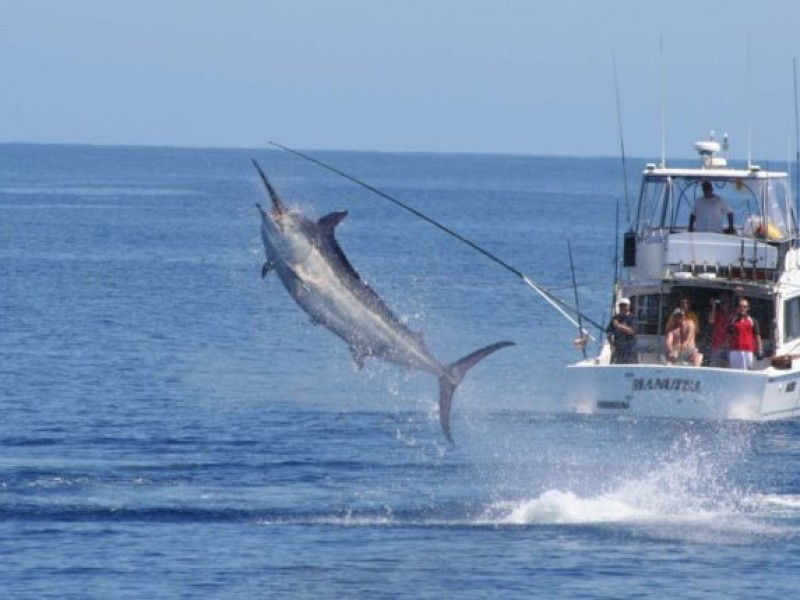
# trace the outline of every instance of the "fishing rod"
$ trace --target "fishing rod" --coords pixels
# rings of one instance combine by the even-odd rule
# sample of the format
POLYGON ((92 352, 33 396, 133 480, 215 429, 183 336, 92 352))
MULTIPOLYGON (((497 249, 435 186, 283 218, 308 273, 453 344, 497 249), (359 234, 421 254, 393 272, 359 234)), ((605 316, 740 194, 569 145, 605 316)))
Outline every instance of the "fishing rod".
POLYGON ((578 291, 576 281, 575 268, 570 240, 568 236, 567 242, 571 271, 575 305, 578 319, 578 327, 580 336, 575 343, 580 346, 584 359, 587 355, 586 350, 586 333, 583 328, 580 310, 578 291))
MULTIPOLYGON (((796 211, 795 220, 797 220, 797 214, 800 213, 800 118, 798 115, 798 96, 797 73, 797 62, 796 57, 793 60, 794 98, 795 120, 795 143, 796 147, 795 166, 795 207, 796 211)), ((797 223, 795 223, 795 229, 797 230, 797 223)))
MULTIPOLYGON (((272 141, 269 141, 271 145, 309 161, 325 169, 343 177, 395 204, 464 243, 507 270, 518 276, 523 282, 534 290, 547 302, 576 327, 579 327, 578 323, 567 311, 577 313, 577 309, 570 306, 537 283, 527 275, 468 239, 417 210, 382 191, 340 170, 304 153, 272 141)), ((585 320, 602 331, 603 327, 585 315, 578 315, 585 320)), ((594 341, 593 336, 588 336, 594 341)))
MULTIPOLYGON (((627 223, 631 223, 626 160, 622 122, 621 103, 620 98, 616 57, 615 53, 612 53, 612 57, 618 131, 620 147, 624 188, 624 193, 627 219, 627 223)), ((615 298, 621 273, 621 268, 619 252, 620 245, 619 241, 620 223, 620 205, 618 197, 615 206, 615 243, 614 266, 614 282, 611 303, 611 309, 612 315, 615 308, 615 298)))
POLYGON ((630 210, 630 205, 629 201, 627 172, 622 119, 620 95, 619 90, 617 65, 616 60, 616 55, 612 54, 614 78, 618 132, 620 144, 622 166, 624 186, 624 192, 627 220, 629 223, 631 219, 630 210))

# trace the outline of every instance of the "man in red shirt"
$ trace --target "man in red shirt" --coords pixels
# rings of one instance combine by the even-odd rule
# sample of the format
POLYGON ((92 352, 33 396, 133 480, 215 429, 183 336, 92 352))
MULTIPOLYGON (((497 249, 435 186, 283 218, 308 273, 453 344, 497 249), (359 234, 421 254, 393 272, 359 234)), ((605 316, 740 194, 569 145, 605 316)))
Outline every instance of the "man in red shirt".
POLYGON ((738 303, 737 314, 729 330, 729 360, 731 368, 752 370, 754 362, 754 353, 759 360, 763 357, 763 347, 757 321, 748 315, 749 303, 746 298, 741 298, 738 303))
POLYGON ((726 296, 712 300, 710 312, 708 318, 708 322, 712 327, 709 364, 713 367, 726 367, 729 365, 728 348, 728 331, 733 315, 730 306, 730 301, 726 296))

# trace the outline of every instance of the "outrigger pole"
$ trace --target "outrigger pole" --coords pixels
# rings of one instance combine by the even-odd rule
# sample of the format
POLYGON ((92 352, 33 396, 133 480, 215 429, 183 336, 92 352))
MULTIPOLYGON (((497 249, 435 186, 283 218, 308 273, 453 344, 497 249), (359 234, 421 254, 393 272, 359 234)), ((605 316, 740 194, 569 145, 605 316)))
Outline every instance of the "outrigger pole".
MULTIPOLYGON (((602 331, 603 327, 595 321, 580 313, 577 309, 570 306, 533 280, 525 274, 463 236, 445 226, 413 208, 380 190, 360 180, 297 150, 287 147, 275 142, 269 141, 271 145, 309 161, 325 169, 345 178, 393 203, 459 240, 519 277, 524 283, 530 287, 563 316, 581 331, 581 336, 584 333, 578 322, 569 313, 570 311, 602 331)), ((596 340, 590 334, 589 339, 596 340)))

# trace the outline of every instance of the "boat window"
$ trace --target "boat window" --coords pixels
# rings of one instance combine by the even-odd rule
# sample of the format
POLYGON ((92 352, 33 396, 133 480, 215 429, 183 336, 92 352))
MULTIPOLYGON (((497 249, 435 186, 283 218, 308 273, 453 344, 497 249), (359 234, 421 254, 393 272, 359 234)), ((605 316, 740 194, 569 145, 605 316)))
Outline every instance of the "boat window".
POLYGON ((741 227, 741 233, 746 236, 775 241, 786 239, 794 234, 796 227, 793 208, 787 179, 748 179, 738 180, 730 187, 730 196, 728 200, 734 210, 737 225, 741 227))
POLYGON ((643 232, 656 229, 667 229, 673 232, 687 230, 690 215, 693 209, 695 201, 700 192, 699 180, 693 178, 671 177, 647 178, 643 184, 640 200, 640 209, 638 217, 637 231, 643 232))
POLYGON ((639 325, 639 333, 643 335, 657 335, 659 331, 660 313, 659 307, 661 302, 662 295, 658 294, 642 294, 632 298, 633 305, 635 306, 635 316, 639 325))
POLYGON ((636 231, 645 231, 653 229, 659 229, 667 227, 666 223, 669 210, 670 179, 648 179, 643 182, 640 198, 638 220, 636 224, 636 231))
POLYGON ((800 338, 800 298, 794 298, 787 300, 784 304, 784 342, 795 339, 800 338))
POLYGON ((788 186, 786 180, 766 180, 764 187, 764 209, 767 225, 767 238, 772 239, 784 239, 793 234, 796 228, 788 186))

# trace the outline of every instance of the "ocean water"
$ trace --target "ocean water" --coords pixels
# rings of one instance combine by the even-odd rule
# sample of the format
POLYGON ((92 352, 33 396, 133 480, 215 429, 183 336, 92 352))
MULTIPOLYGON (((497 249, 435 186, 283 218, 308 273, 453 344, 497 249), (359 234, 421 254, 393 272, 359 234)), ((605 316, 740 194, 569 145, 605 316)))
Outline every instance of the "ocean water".
MULTIPOLYGON (((6 598, 664 598, 789 598, 800 583, 800 429, 795 422, 763 424, 616 419, 571 415, 562 406, 563 365, 576 359, 573 328, 516 277, 461 243, 352 183, 281 151, 0 145, 0 585, 6 598), (347 209, 337 235, 352 264, 446 363, 499 339, 517 342, 474 367, 456 393, 453 411, 454 445, 443 440, 436 413, 436 382, 428 375, 403 371, 372 360, 359 372, 341 340, 308 321, 275 277, 259 278, 263 258, 255 203, 266 200, 250 157, 258 159, 285 200, 312 215, 347 209)), ((600 323, 608 318, 616 203, 624 194, 619 160, 467 155, 315 152, 315 156, 440 220, 571 302, 573 295, 566 239, 572 242, 581 308, 600 323)), ((645 161, 629 160, 632 182, 645 161)))

